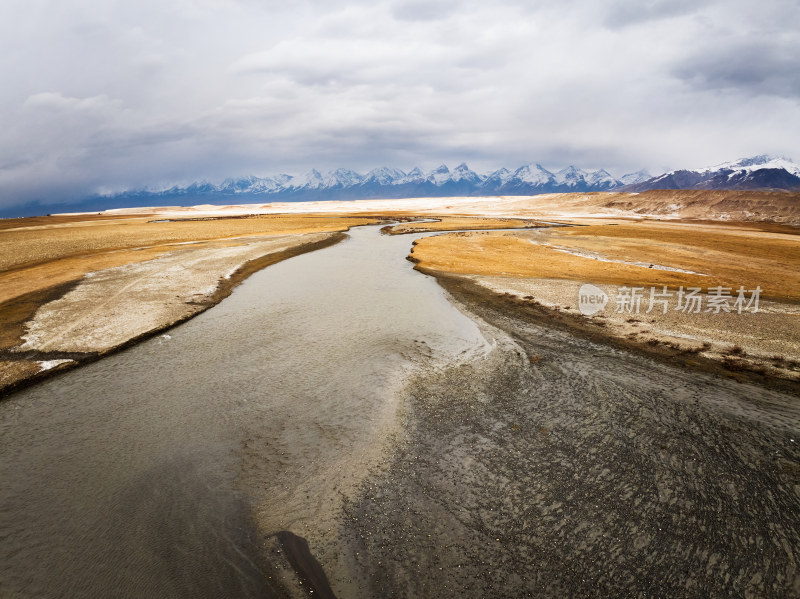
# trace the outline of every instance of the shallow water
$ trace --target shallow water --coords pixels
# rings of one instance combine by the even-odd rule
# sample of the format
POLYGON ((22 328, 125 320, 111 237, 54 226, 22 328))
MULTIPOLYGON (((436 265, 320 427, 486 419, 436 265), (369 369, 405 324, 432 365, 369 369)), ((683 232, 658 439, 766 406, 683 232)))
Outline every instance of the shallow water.
POLYGON ((377 226, 351 230, 351 238, 342 244, 285 261, 253 275, 221 304, 165 335, 20 392, 0 405, 0 596, 35 597, 113 596, 118 597, 160 597, 263 596, 273 590, 262 571, 252 514, 266 533, 320 526, 330 515, 332 498, 342 496, 378 458, 380 442, 393 427, 398 386, 416 364, 455 359, 485 349, 486 342, 473 322, 454 309, 433 279, 413 271, 405 257, 415 236, 380 236, 377 226))

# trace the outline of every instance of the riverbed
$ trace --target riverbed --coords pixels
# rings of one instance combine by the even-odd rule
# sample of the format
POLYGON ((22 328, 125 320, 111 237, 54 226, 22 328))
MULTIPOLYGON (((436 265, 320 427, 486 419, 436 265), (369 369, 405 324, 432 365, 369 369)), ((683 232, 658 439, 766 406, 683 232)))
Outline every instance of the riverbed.
POLYGON ((451 295, 405 260, 415 236, 381 236, 376 227, 363 227, 337 246, 289 259, 253 275, 220 304, 162 336, 20 392, 0 405, 0 597, 225 597, 304 596, 309 580, 288 564, 282 530, 304 538, 338 596, 732 596, 800 596, 800 460, 797 397, 675 367, 580 338, 526 318, 468 287, 443 282, 451 295))
POLYGON ((415 273, 406 258, 411 238, 381 236, 376 226, 353 229, 348 240, 332 248, 299 256, 256 273, 218 306, 161 336, 18 393, 0 404, 0 539, 0 595, 26 597, 58 596, 179 597, 252 596, 281 592, 266 575, 262 552, 265 536, 289 529, 319 542, 321 531, 332 529, 335 510, 377 460, 397 423, 398 390, 405 377, 421 363, 448 362, 487 349, 477 325, 454 308, 432 278, 415 273))

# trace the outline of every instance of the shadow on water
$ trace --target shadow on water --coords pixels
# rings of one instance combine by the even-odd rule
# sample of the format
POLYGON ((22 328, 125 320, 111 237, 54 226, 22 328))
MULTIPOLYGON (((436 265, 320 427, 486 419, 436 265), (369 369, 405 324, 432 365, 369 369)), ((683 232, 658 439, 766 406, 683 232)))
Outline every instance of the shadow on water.
POLYGON ((300 582, 316 597, 323 599, 335 599, 334 593, 331 588, 323 568, 311 553, 309 546, 306 540, 289 531, 281 531, 275 535, 284 551, 289 564, 298 577, 300 582))
POLYGON ((138 477, 124 490, 107 522, 103 527, 109 530, 109 553, 104 559, 104 567, 113 575, 95 578, 90 583, 101 588, 90 589, 95 596, 121 596, 122 589, 132 597, 282 597, 286 593, 264 577, 258 537, 247 502, 243 498, 232 495, 229 487, 222 481, 210 479, 191 456, 180 456, 138 477), (125 529, 115 528, 114 523, 121 520, 147 523, 147 525, 125 529), (131 555, 139 555, 139 566, 131 569, 129 561, 131 555))
MULTIPOLYGON (((258 537, 247 501, 231 492, 231 482, 209 471, 193 455, 173 457, 137 474, 113 492, 113 498, 99 509, 94 497, 66 496, 35 522, 53 536, 42 536, 30 532, 31 522, 17 522, 13 528, 4 524, 2 541, 6 546, 4 566, 0 571, 0 596, 63 597, 143 597, 166 598, 193 597, 286 597, 284 589, 265 578, 258 537)), ((3 512, 25 511, 26 498, 2 492, 3 512)))

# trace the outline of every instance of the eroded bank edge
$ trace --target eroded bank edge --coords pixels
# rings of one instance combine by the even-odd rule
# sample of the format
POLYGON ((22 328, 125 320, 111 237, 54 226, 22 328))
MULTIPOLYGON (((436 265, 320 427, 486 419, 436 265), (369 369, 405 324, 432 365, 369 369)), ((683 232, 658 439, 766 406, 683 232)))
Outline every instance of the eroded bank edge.
MULTIPOLYGON (((515 338, 515 334, 496 314, 510 315, 525 322, 566 331, 592 342, 635 353, 678 367, 690 369, 791 394, 800 397, 800 381, 766 375, 760 372, 743 367, 739 370, 732 370, 719 360, 662 344, 653 344, 610 335, 597 322, 545 306, 534 299, 524 299, 511 294, 502 294, 481 285, 467 276, 444 272, 422 266, 412 254, 406 258, 415 264, 414 269, 435 278, 442 288, 480 317, 515 338)), ((537 360, 538 356, 528 356, 532 360, 537 360)))

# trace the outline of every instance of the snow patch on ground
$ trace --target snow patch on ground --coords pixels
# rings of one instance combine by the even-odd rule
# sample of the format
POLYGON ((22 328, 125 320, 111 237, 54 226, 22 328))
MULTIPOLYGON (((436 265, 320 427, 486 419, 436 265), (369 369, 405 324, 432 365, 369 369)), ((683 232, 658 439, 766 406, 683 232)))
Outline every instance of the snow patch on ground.
POLYGON ((46 371, 54 368, 62 364, 73 362, 73 360, 67 359, 56 359, 58 360, 41 361, 37 362, 40 368, 40 372, 46 371))

